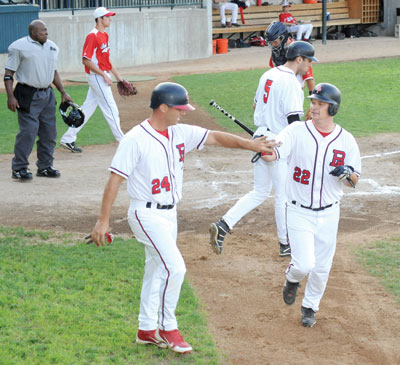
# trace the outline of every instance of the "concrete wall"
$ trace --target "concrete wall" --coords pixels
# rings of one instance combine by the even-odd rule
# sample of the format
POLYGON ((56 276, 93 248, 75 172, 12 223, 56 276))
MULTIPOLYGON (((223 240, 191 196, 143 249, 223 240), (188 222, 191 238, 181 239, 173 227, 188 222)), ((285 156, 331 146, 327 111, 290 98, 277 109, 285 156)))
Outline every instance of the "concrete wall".
MULTIPOLYGON (((210 57, 212 53, 211 17, 210 8, 176 8, 172 10, 168 8, 136 9, 113 9, 117 14, 112 20, 111 26, 107 30, 110 36, 111 50, 111 60, 116 67, 129 67, 137 65, 150 64, 187 59, 196 59, 210 57)), ((42 12, 38 15, 47 25, 50 39, 56 43, 60 49, 58 68, 59 72, 81 72, 83 68, 81 61, 82 48, 87 34, 95 25, 93 17, 93 10, 87 11, 75 11, 74 15, 69 12, 54 12, 48 13, 42 12)), ((7 55, 3 53, 0 57, 1 66, 5 64, 7 55)))
POLYGON ((375 32, 379 35, 386 36, 394 36, 395 30, 395 24, 400 23, 397 19, 396 9, 400 7, 400 0, 384 0, 383 3, 384 12, 383 17, 383 22, 379 24, 371 26, 368 29, 375 32))

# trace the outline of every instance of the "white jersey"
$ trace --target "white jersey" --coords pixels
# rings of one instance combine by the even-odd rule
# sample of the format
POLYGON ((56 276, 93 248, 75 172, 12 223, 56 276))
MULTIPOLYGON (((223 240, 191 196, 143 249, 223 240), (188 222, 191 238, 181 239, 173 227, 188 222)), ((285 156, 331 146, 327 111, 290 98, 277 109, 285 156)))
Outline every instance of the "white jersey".
POLYGON ((292 202, 315 209, 339 202, 343 194, 342 184, 337 177, 329 174, 336 166, 349 165, 353 167, 357 176, 361 175, 361 162, 359 148, 353 136, 337 124, 329 136, 323 137, 311 120, 304 122, 294 122, 281 132, 276 139, 282 142, 282 146, 274 148, 278 158, 288 158, 289 163, 287 184, 286 189, 288 202, 292 202))
POLYGON ((148 120, 144 121, 130 130, 121 141, 112 162, 109 170, 127 179, 127 190, 131 199, 167 205, 177 204, 182 196, 182 189, 184 164, 185 154, 195 148, 202 149, 210 131, 201 127, 183 124, 172 125, 168 129, 169 139, 152 128, 148 120))
POLYGON ((279 66, 271 69, 266 72, 261 76, 256 94, 255 100, 256 106, 254 114, 254 124, 258 127, 266 127, 275 134, 277 134, 288 125, 287 117, 295 114, 304 115, 303 110, 304 94, 294 72, 288 68, 283 66, 279 66))

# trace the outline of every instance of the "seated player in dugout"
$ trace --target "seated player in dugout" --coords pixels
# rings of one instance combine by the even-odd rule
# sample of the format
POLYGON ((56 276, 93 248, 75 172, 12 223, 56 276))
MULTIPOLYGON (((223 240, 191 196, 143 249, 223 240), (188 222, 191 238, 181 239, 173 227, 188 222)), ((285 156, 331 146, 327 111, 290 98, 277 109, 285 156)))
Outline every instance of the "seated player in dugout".
POLYGON ((311 34, 314 26, 310 23, 303 24, 303 22, 301 19, 298 23, 293 15, 289 11, 290 6, 291 8, 291 4, 288 0, 284 0, 282 4, 282 12, 279 16, 279 21, 283 23, 284 25, 288 27, 288 31, 292 33, 296 33, 296 40, 303 40, 307 42, 311 43, 311 34))
POLYGON ((226 20, 226 16, 225 11, 228 10, 232 12, 232 21, 231 25, 235 27, 239 27, 241 26, 237 23, 238 13, 238 4, 233 2, 231 2, 224 0, 212 0, 212 7, 215 8, 219 9, 220 15, 221 25, 222 29, 227 27, 226 20))
MULTIPOLYGON (((271 55, 269 61, 269 67, 276 67, 285 64, 287 60, 287 49, 289 45, 293 42, 293 40, 284 24, 280 22, 276 21, 269 25, 265 32, 264 37, 267 41, 268 45, 271 49, 271 55)), ((310 96, 315 86, 312 67, 310 69, 303 75, 296 75, 303 89, 304 89, 306 83, 310 96)), ((308 120, 311 118, 310 107, 305 115, 304 120, 308 120)))

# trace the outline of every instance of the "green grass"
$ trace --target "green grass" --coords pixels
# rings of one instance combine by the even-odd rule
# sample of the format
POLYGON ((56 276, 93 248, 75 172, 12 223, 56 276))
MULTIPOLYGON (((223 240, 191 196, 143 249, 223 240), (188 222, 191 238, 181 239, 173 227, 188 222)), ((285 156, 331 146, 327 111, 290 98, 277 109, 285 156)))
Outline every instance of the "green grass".
MULTIPOLYGON (((323 82, 329 82, 339 87, 343 95, 341 108, 335 120, 339 124, 348 130, 356 136, 364 136, 380 133, 400 132, 400 124, 397 117, 400 97, 400 89, 397 84, 400 77, 400 58, 383 59, 326 64, 315 64, 313 69, 316 83, 323 82)), ((259 78, 265 70, 259 69, 247 71, 189 75, 173 77, 175 81, 183 84, 189 91, 192 100, 205 109, 217 119, 217 123, 228 130, 236 132, 243 130, 216 109, 209 106, 209 101, 213 99, 231 114, 254 130, 252 105, 259 78)), ((114 138, 99 108, 79 134, 78 144, 82 146, 109 143, 113 142, 114 138)), ((6 108, 0 108, 0 153, 12 153, 16 134, 18 130, 17 115, 6 108)), ((88 87, 87 85, 65 87, 67 91, 77 104, 82 104, 85 99, 88 87)), ((67 128, 57 111, 58 141, 67 128)), ((6 94, 0 94, 0 105, 7 106, 6 94)), ((309 100, 305 99, 304 111, 309 107, 309 100)), ((58 100, 58 106, 60 97, 59 93, 55 90, 58 100)))
MULTIPOLYGON (((111 143, 115 140, 107 123, 99 107, 90 119, 90 120, 79 133, 78 138, 78 143, 80 146, 101 144, 111 143)), ((17 118, 17 114, 10 111, 7 107, 7 99, 6 94, 0 94, 0 105, 3 105, 0 109, 0 154, 8 153, 12 153, 14 149, 15 137, 19 129, 17 118)), ((74 101, 75 102, 80 105, 84 102, 88 89, 88 85, 78 85, 76 86, 70 86, 65 88, 74 101)), ((60 103, 60 93, 54 88, 57 99, 57 128, 58 134, 57 143, 67 129, 67 125, 63 121, 59 112, 58 111, 58 107, 60 103)))
POLYGON ((113 245, 100 248, 79 242, 72 235, 0 226, 0 364, 181 364, 218 364, 215 346, 208 332, 198 301, 189 285, 184 283, 177 311, 180 328, 186 339, 196 350, 191 354, 183 356, 151 346, 139 346, 134 343, 138 324, 137 320, 144 263, 144 247, 135 240, 116 239, 113 245))
MULTIPOLYGON (((335 118, 336 122, 356 136, 364 136, 382 133, 400 132, 400 124, 398 120, 398 103, 400 99, 400 89, 397 84, 400 77, 400 58, 390 58, 384 59, 326 64, 314 64, 313 70, 316 83, 325 82, 332 83, 342 91, 342 102, 339 113, 335 118)), ((241 129, 216 109, 209 106, 209 101, 213 99, 230 113, 254 130, 252 105, 260 76, 266 70, 252 70, 248 71, 178 76, 173 79, 182 84, 188 89, 191 99, 204 108, 217 119, 218 124, 231 131, 241 131, 241 129)), ((305 111, 309 105, 309 99, 305 99, 305 111)))
POLYGON ((381 282, 387 291, 393 293, 397 301, 400 303, 400 237, 394 237, 387 240, 373 242, 364 248, 360 248, 357 252, 357 256, 361 263, 365 266, 368 273, 381 279, 381 282))

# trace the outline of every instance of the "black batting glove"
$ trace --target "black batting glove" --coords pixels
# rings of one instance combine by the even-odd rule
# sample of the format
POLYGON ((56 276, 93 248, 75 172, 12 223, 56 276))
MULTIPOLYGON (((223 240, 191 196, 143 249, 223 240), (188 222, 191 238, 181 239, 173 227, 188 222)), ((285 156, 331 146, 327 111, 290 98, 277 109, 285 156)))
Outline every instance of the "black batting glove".
POLYGON ((343 166, 338 166, 329 173, 330 174, 339 178, 339 181, 343 181, 345 179, 350 179, 350 177, 354 171, 354 169, 352 166, 346 165, 341 165, 343 166))

